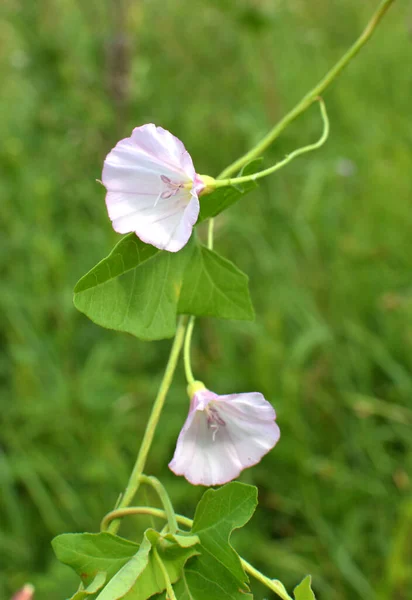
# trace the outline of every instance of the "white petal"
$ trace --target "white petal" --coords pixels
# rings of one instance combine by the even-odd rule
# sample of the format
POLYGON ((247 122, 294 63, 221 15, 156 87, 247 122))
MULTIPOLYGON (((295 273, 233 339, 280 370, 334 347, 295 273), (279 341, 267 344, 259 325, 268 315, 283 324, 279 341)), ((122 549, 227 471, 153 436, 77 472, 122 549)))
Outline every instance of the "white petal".
POLYGON ((249 467, 259 462, 264 455, 276 444, 280 436, 280 429, 274 420, 275 412, 273 408, 264 398, 261 394, 242 394, 230 396, 221 396, 217 405, 219 414, 226 423, 225 432, 233 447, 243 468, 249 467))
POLYGON ((245 419, 251 419, 260 421, 273 421, 276 417, 276 412, 272 405, 268 402, 266 400, 262 394, 257 392, 253 392, 249 393, 243 393, 218 396, 220 402, 222 402, 231 407, 231 409, 239 415, 243 415, 245 419))
POLYGON ((153 194, 144 195, 139 193, 109 192, 106 196, 106 205, 115 230, 120 233, 134 232, 143 241, 151 244, 160 249, 176 252, 184 246, 190 237, 193 227, 197 220, 199 212, 199 200, 188 190, 182 189, 172 197, 166 199, 153 194))
POLYGON ((162 161, 156 160, 156 157, 147 154, 138 146, 133 143, 132 138, 128 138, 120 141, 112 151, 106 157, 103 168, 102 181, 108 191, 118 191, 152 193, 157 193, 165 188, 160 176, 168 177, 174 183, 188 183, 194 180, 195 175, 191 178, 181 169, 179 165, 175 166, 166 160, 162 161))
POLYGON ((213 433, 208 426, 206 413, 198 410, 194 415, 188 428, 180 434, 174 456, 169 466, 175 474, 184 476, 191 484, 209 486, 223 484, 237 477, 241 471, 242 467, 232 447, 222 435, 217 434, 213 441, 213 433))
POLYGON ((168 131, 160 127, 156 127, 153 123, 134 129, 131 138, 132 141, 141 148, 143 152, 157 160, 162 164, 169 163, 171 167, 186 175, 187 179, 194 181, 196 175, 192 160, 183 143, 176 137, 168 131))
POLYGON ((164 175, 176 183, 187 183, 195 180, 196 175, 192 160, 181 141, 170 133, 162 128, 150 124, 134 129, 130 138, 122 139, 106 157, 102 175, 102 181, 108 191, 147 192, 158 192, 161 188, 160 176, 164 175))

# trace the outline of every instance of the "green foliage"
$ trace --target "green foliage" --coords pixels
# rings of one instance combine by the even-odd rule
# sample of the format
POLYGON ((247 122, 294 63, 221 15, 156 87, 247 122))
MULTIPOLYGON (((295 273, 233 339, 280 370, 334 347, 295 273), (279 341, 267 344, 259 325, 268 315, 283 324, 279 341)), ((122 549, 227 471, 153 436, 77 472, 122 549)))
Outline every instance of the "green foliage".
POLYGON ((172 337, 176 328, 176 320, 177 306, 184 270, 191 253, 192 247, 188 245, 179 253, 162 252, 142 242, 133 234, 124 237, 115 247, 110 254, 80 280, 76 286, 74 300, 76 307, 101 326, 131 333, 144 340, 151 340, 172 337))
POLYGON ((295 600, 316 600, 316 599, 311 587, 311 575, 307 575, 302 581, 299 585, 294 588, 294 594, 295 600))
POLYGON ((251 597, 248 593, 248 579, 242 568, 238 555, 230 545, 230 536, 233 530, 244 526, 250 519, 257 505, 257 491, 255 487, 234 482, 226 485, 217 490, 208 490, 203 496, 197 507, 191 532, 199 537, 200 543, 200 554, 188 563, 184 570, 183 576, 177 585, 175 590, 177 597, 182 599, 205 600, 212 598, 216 600, 225 600, 230 598, 234 600, 244 600, 251 597))
POLYGON ((257 505, 257 489, 252 486, 235 482, 226 485, 219 489, 206 491, 197 507, 191 532, 162 535, 153 529, 146 530, 140 546, 108 533, 92 534, 63 534, 53 540, 53 547, 58 559, 75 570, 87 588, 78 592, 72 600, 83 600, 83 595, 97 594, 89 600, 144 600, 166 589, 165 577, 159 564, 160 560, 172 584, 178 581, 175 592, 179 599, 187 597, 196 600, 211 598, 218 600, 251 598, 248 593, 248 579, 241 565, 239 557, 230 544, 230 537, 233 530, 244 526, 250 519, 257 505), (192 558, 186 567, 187 560, 192 558))
POLYGON ((70 600, 88 600, 86 599, 92 600, 89 596, 94 595, 103 587, 107 577, 105 572, 97 572, 96 576, 92 582, 84 589, 82 584, 80 589, 74 594, 70 600))
POLYGON ((245 525, 254 513, 257 503, 257 489, 253 486, 233 482, 217 490, 211 489, 205 492, 196 510, 191 532, 199 537, 202 548, 202 555, 197 560, 200 564, 199 573, 206 569, 212 574, 216 561, 227 569, 236 581, 238 586, 245 587, 247 580, 237 554, 231 547, 229 542, 232 531, 245 525))
POLYGON ((228 319, 253 320, 254 312, 249 293, 248 282, 248 277, 243 273, 232 263, 211 250, 200 244, 196 244, 193 252, 188 261, 183 280, 178 303, 178 313, 183 314, 191 314, 197 316, 211 316, 228 319))
POLYGON ((107 533, 93 534, 64 534, 53 539, 53 547, 58 559, 75 570, 87 588, 76 593, 71 600, 82 600, 88 596, 95 594, 90 600, 118 600, 123 597, 129 600, 144 600, 166 589, 165 579, 154 553, 155 548, 172 584, 181 577, 183 567, 186 561, 199 553, 194 547, 200 540, 195 536, 171 536, 161 537, 159 533, 152 529, 148 529, 140 546, 122 538, 107 533))
POLYGON ((188 547, 183 547, 175 542, 161 539, 160 534, 153 530, 146 530, 144 539, 137 554, 118 572, 99 595, 96 600, 118 600, 122 598, 129 600, 145 600, 162 591, 167 587, 164 575, 154 554, 155 549, 167 572, 170 582, 174 583, 181 577, 183 567, 187 560, 198 553, 192 544, 188 547))
POLYGON ((53 549, 59 561, 73 568, 87 587, 91 584, 99 572, 105 572, 107 582, 140 550, 138 545, 125 539, 106 533, 93 534, 85 533, 83 534, 63 534, 55 538, 52 542, 53 549))
POLYGON ((101 261, 78 282, 75 288, 74 301, 77 308, 98 324, 108 328, 131 333, 143 340, 154 340, 174 336, 177 314, 189 314, 230 319, 253 319, 254 315, 248 288, 248 278, 230 262, 197 242, 195 237, 178 253, 160 251, 142 242, 133 234, 128 234, 117 244, 107 258, 101 261))
MULTIPOLYGON (((339 0, 235 2, 212 0, 185 0, 124 3, 59 1, 28 2, 5 0, 0 7, 0 73, 3 84, 0 99, 1 294, 0 427, 0 598, 8 600, 27 580, 35 584, 38 600, 61 600, 74 592, 76 575, 56 561, 49 546, 50 538, 64 531, 93 530, 124 488, 167 356, 169 342, 150 344, 97 327, 72 307, 72 286, 118 242, 105 212, 103 188, 97 184, 105 153, 135 126, 150 121, 163 125, 183 140, 199 172, 216 175, 267 131, 322 76, 360 32, 378 1, 339 0), (253 9, 266 24, 258 30, 243 14, 253 9)), ((374 600, 379 589, 383 600, 407 597, 411 584, 411 480, 412 315, 410 234, 412 223, 410 84, 404 68, 410 53, 408 3, 396 2, 372 40, 324 96, 331 119, 331 136, 323 150, 289 165, 216 220, 216 249, 250 276, 257 323, 201 320, 194 367, 218 393, 259 390, 275 404, 282 433, 278 447, 241 480, 259 485, 260 507, 248 527, 235 533, 238 552, 268 575, 281 578, 290 590, 307 573, 313 573, 318 600, 374 600)), ((166 466, 187 413, 185 385, 180 372, 167 404, 147 470, 164 480, 177 510, 189 515, 202 492, 170 474, 166 466)), ((319 133, 318 113, 313 109, 287 130, 265 157, 266 167, 319 133)), ((123 535, 138 540, 152 521, 143 517, 125 523, 123 535)), ((255 599, 268 598, 268 592, 253 582, 255 599)), ((139 503, 149 502, 142 492, 139 503)))

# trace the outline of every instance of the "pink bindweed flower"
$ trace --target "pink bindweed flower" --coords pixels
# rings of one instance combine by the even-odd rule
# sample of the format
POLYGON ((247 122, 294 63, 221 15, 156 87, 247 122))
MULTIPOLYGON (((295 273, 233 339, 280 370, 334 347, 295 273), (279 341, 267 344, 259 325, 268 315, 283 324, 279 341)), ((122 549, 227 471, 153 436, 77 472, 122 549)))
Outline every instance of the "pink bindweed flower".
POLYGON ((220 396, 204 388, 200 382, 195 382, 197 389, 192 397, 188 417, 180 433, 174 455, 169 467, 177 475, 183 475, 191 484, 208 486, 224 484, 236 478, 242 470, 258 463, 265 454, 275 446, 280 436, 279 426, 275 423, 276 414, 273 408, 259 392, 225 395, 220 396))
POLYGON ((147 124, 133 130, 131 137, 121 140, 106 157, 103 168, 102 181, 107 190, 106 205, 114 229, 119 233, 135 232, 140 239, 160 249, 176 252, 182 248, 188 241, 199 214, 199 204, 198 195, 206 186, 195 171, 192 160, 181 141, 166 130, 153 124, 147 124))
POLYGON ((34 591, 34 587, 30 584, 25 584, 24 587, 14 594, 11 600, 33 600, 34 591))

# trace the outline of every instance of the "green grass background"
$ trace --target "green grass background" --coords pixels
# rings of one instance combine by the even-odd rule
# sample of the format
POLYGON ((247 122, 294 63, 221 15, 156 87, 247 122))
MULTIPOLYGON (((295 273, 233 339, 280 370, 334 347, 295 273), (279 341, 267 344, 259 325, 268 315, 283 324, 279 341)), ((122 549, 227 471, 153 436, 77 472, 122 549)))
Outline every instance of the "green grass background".
MULTIPOLYGON (((251 146, 318 81, 354 40, 377 5, 377 0, 154 0, 146 2, 119 0, 3 0, 0 10, 0 170, 1 258, 0 335, 0 599, 28 580, 37 586, 36 600, 63 600, 76 589, 75 577, 53 557, 49 541, 56 533, 95 530, 126 484, 171 342, 143 343, 127 335, 98 328, 72 307, 72 289, 78 278, 109 252, 117 238, 106 216, 103 190, 97 183, 105 155, 119 138, 128 136, 133 127, 150 121, 165 126, 185 142, 198 172, 214 175, 251 146)), ((331 136, 324 149, 296 160, 217 220, 216 248, 249 274, 257 316, 255 324, 202 320, 195 334, 194 365, 197 373, 216 393, 261 390, 277 409, 282 436, 279 446, 240 479, 259 486, 260 506, 251 523, 233 537, 238 550, 258 567, 291 588, 311 572, 319 600, 403 600, 412 598, 411 558, 412 520, 411 470, 412 462, 412 212, 411 208, 412 122, 412 11, 407 2, 397 1, 368 45, 325 95, 331 121, 331 136)), ((146 469, 166 483, 177 510, 190 516, 202 492, 166 469, 188 407, 182 370, 178 370, 146 469)), ((314 107, 284 133, 265 157, 267 165, 318 137, 322 124, 314 107)), ((120 531, 135 539, 150 521, 130 519, 120 531)), ((255 586, 257 600, 271 595, 255 586)), ((154 502, 149 493, 138 501, 154 502)))

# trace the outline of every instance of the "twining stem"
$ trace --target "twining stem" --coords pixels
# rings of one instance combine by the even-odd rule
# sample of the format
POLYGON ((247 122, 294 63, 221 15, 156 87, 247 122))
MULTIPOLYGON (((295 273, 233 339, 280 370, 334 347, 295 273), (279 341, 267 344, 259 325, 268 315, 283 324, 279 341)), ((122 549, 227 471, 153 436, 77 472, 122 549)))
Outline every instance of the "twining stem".
POLYGON ((158 479, 152 476, 140 475, 140 482, 148 485, 152 486, 158 495, 161 501, 167 516, 168 525, 170 533, 175 534, 178 528, 175 513, 169 496, 165 488, 158 479))
MULTIPOLYGON (((315 87, 307 93, 293 109, 288 113, 263 137, 261 141, 257 144, 249 151, 223 170, 216 179, 219 180, 224 180, 234 173, 238 173, 242 167, 252 160, 262 155, 269 146, 276 140, 286 127, 305 111, 325 90, 349 63, 367 42, 391 5, 396 0, 383 0, 360 36, 348 50, 315 87)), ((208 248, 212 249, 213 245, 214 219, 209 219, 208 234, 208 248)))
POLYGON ((143 506, 139 506, 135 507, 127 507, 114 510, 106 514, 102 520, 100 527, 101 531, 105 531, 109 529, 109 526, 112 521, 121 519, 122 517, 138 514, 150 515, 155 517, 164 518, 166 517, 166 511, 161 509, 151 507, 143 506))
POLYGON ((223 179, 220 178, 216 179, 213 185, 215 188, 240 184, 259 179, 267 176, 281 169, 294 159, 303 154, 319 148, 324 144, 328 137, 329 133, 329 120, 327 115, 326 106, 321 98, 317 98, 320 105, 321 114, 324 126, 322 135, 318 141, 312 144, 299 148, 288 155, 281 161, 266 169, 250 175, 233 178, 223 179))
MULTIPOLYGON (((134 467, 129 479, 126 489, 116 508, 122 508, 126 507, 130 504, 138 489, 147 458, 153 439, 156 428, 163 408, 167 393, 171 385, 183 343, 188 316, 181 316, 178 322, 175 336, 166 367, 145 431, 143 438, 134 467)), ((120 521, 115 520, 110 523, 108 530, 112 533, 116 533, 120 525, 120 521)))
POLYGON ((191 316, 188 323, 186 330, 183 355, 184 363, 185 374, 188 385, 189 384, 193 383, 195 380, 191 366, 191 359, 190 355, 191 347, 191 341, 194 327, 195 323, 195 317, 191 316))
MULTIPOLYGON (((273 591, 283 600, 292 600, 283 585, 280 581, 271 579, 264 575, 244 559, 240 557, 241 564, 245 571, 273 591)), ((117 520, 127 516, 139 514, 146 514, 165 519, 167 518, 167 513, 163 510, 151 507, 137 506, 112 511, 105 516, 102 523, 106 524, 113 520, 117 520)), ((192 528, 193 524, 192 520, 181 515, 175 515, 177 522, 189 528, 192 528)))
POLYGON ((154 546, 153 553, 155 558, 162 572, 165 582, 167 594, 167 600, 177 600, 176 596, 175 596, 170 578, 167 570, 161 558, 158 553, 157 549, 154 546))
POLYGON ((316 86, 304 96, 298 104, 277 124, 272 129, 257 145, 229 166, 220 174, 219 179, 223 179, 234 173, 237 173, 243 166, 263 153, 267 149, 286 127, 307 109, 320 94, 321 96, 324 91, 348 64, 371 37, 379 23, 391 5, 396 0, 383 0, 361 35, 349 49, 316 86))

